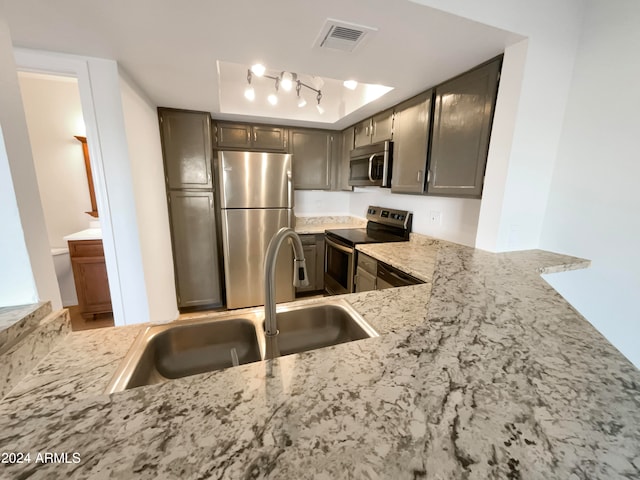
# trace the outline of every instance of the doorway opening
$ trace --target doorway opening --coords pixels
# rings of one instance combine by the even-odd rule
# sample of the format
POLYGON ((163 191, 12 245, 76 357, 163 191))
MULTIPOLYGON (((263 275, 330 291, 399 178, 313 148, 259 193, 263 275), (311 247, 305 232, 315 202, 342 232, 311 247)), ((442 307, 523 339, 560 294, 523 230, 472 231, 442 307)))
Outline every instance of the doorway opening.
POLYGON ((73 331, 110 326, 114 325, 113 312, 102 243, 102 237, 92 180, 89 155, 86 143, 86 135, 77 77, 19 71, 18 73, 41 201, 63 306, 70 309, 73 331))

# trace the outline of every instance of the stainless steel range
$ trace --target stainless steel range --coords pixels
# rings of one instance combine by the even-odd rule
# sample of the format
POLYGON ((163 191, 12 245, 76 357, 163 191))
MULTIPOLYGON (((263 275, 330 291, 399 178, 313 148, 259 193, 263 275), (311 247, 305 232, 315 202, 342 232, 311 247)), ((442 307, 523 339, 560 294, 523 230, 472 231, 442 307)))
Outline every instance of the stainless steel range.
POLYGON ((378 243, 408 241, 412 223, 412 213, 407 211, 386 208, 375 206, 369 206, 366 217, 368 221, 366 228, 348 229, 334 229, 325 231, 325 269, 324 278, 325 290, 330 294, 337 294, 352 293, 354 289, 354 277, 356 261, 355 248, 357 244, 378 243))

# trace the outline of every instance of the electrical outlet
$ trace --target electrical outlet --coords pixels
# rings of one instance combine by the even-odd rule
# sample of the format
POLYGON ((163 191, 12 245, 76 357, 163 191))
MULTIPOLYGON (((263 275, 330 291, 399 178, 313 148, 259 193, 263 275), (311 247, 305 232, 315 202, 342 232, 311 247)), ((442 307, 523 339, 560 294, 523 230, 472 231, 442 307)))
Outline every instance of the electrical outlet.
POLYGON ((430 214, 430 223, 433 224, 437 225, 441 225, 441 212, 439 211, 431 211, 430 214))

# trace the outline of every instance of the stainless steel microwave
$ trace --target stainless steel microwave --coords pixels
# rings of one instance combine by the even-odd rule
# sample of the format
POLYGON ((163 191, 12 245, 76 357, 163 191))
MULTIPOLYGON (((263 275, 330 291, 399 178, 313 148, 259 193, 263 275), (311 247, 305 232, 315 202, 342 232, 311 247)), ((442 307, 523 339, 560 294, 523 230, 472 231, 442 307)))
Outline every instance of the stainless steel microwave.
POLYGON ((359 147, 352 150, 350 154, 350 165, 349 186, 372 186, 391 187, 392 161, 393 143, 389 141, 385 141, 380 143, 359 147))

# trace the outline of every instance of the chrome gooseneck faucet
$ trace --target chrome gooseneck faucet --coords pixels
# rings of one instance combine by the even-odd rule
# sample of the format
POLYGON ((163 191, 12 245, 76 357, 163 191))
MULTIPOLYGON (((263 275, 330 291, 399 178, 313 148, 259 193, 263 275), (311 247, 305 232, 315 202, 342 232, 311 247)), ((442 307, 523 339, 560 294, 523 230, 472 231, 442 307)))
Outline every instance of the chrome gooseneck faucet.
POLYGON ((264 267, 265 305, 265 333, 267 337, 272 337, 278 334, 276 319, 275 283, 275 267, 278 253, 281 246, 287 238, 291 239, 295 253, 293 286, 298 287, 308 285, 308 278, 302 243, 299 237, 291 228, 283 227, 274 235, 268 246, 265 259, 264 267))

